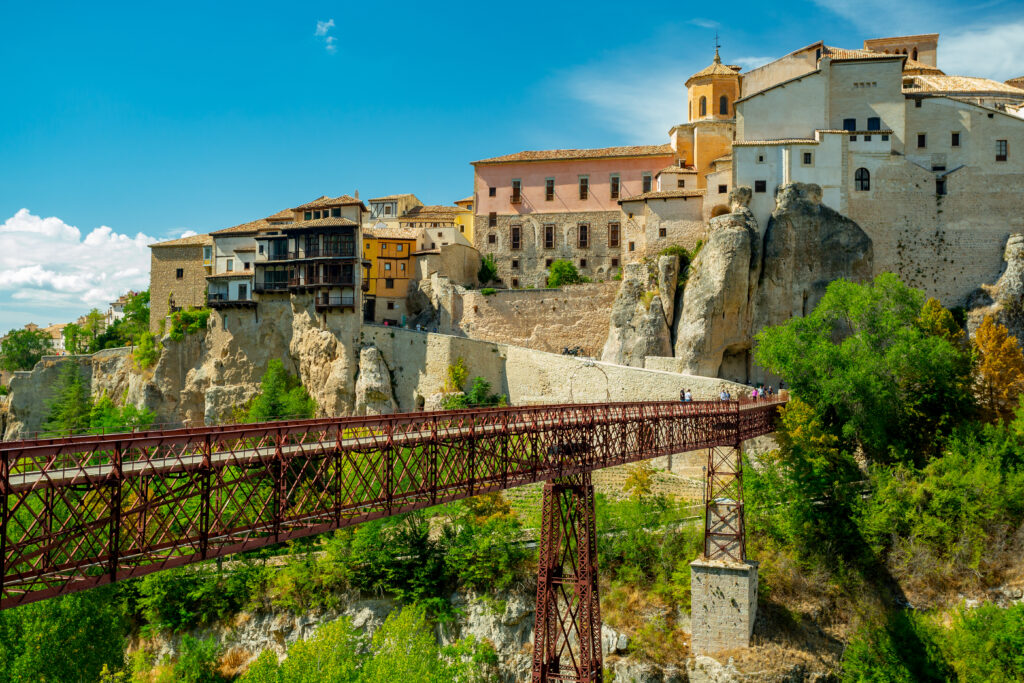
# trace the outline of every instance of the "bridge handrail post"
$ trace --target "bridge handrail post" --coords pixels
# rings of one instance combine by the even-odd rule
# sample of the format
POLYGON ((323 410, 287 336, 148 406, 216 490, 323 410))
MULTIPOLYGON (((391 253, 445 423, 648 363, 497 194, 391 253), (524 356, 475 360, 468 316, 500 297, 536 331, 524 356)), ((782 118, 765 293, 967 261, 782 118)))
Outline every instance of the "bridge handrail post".
POLYGON ((385 502, 385 508, 388 515, 391 515, 394 493, 394 459, 395 455, 394 436, 394 422, 391 417, 384 423, 385 429, 385 449, 383 454, 384 460, 384 480, 382 483, 385 502))
MULTIPOLYGON (((121 517, 121 497, 123 480, 122 461, 122 445, 120 440, 115 442, 110 475, 110 509, 109 542, 109 563, 108 570, 111 582, 116 581, 119 556, 121 517)), ((47 515, 53 515, 53 509, 47 511, 47 515)))
POLYGON ((282 524, 284 501, 284 460, 282 444, 284 436, 280 427, 276 428, 275 443, 275 451, 273 469, 275 489, 272 526, 275 543, 279 542, 280 532, 282 524))
POLYGON ((210 516, 210 494, 211 472, 212 465, 211 458, 212 447, 210 434, 206 433, 203 440, 203 451, 200 475, 201 494, 200 507, 200 559, 206 559, 208 552, 210 516))
POLYGON ((431 503, 436 505, 437 499, 437 485, 439 481, 437 451, 438 451, 437 428, 437 417, 436 415, 431 418, 431 425, 430 440, 428 446, 430 456, 429 471, 428 473, 431 503))
POLYGON ((8 499, 11 494, 9 480, 10 452, 5 449, 0 452, 0 598, 4 593, 4 583, 6 575, 7 557, 7 534, 9 510, 8 499))

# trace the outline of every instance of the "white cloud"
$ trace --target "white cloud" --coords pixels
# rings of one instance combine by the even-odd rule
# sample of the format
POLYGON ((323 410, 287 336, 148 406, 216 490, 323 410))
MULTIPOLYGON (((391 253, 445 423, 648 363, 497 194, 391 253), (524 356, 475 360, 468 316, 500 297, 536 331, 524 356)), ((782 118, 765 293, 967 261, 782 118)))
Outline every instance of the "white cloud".
MULTIPOLYGON (((0 225, 0 301, 16 302, 25 310, 42 313, 45 309, 51 316, 40 315, 39 323, 60 321, 62 313, 69 320, 93 307, 105 309, 107 304, 128 289, 144 289, 148 287, 150 256, 148 245, 158 240, 141 233, 131 236, 118 233, 108 226, 97 227, 84 236, 78 228, 67 224, 55 217, 41 217, 31 214, 28 209, 21 209, 0 225)), ((11 324, 10 316, 4 316, 3 324, 11 324)))
POLYGON ((939 59, 938 66, 948 73, 961 75, 989 77, 1001 81, 1024 74, 1024 19, 978 28, 971 28, 940 36, 938 53, 939 59))
POLYGON ((337 49, 336 40, 334 36, 329 35, 330 30, 336 25, 333 18, 325 22, 323 21, 317 21, 316 29, 314 35, 318 37, 323 37, 326 51, 330 53, 335 53, 337 49))
POLYGON ((588 106, 591 112, 628 140, 641 144, 658 144, 666 141, 668 130, 674 125, 685 121, 685 89, 683 84, 691 71, 681 68, 674 68, 656 72, 646 72, 625 68, 609 72, 603 66, 574 71, 565 80, 568 95, 588 106))
POLYGON ((744 71, 750 70, 764 65, 772 61, 778 57, 775 56, 756 56, 752 57, 748 57, 730 58, 727 62, 738 65, 742 67, 744 71))
POLYGON ((696 18, 688 21, 689 24, 708 29, 717 28, 721 26, 719 22, 712 20, 704 19, 700 18, 696 18))

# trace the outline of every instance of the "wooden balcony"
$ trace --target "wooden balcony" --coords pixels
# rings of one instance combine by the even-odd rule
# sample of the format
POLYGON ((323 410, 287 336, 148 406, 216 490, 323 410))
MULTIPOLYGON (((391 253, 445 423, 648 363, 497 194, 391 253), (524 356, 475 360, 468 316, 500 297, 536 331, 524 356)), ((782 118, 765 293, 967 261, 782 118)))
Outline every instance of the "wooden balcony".
POLYGON ((332 295, 322 294, 315 297, 315 306, 318 311, 322 311, 334 309, 344 310, 345 309, 355 310, 355 299, 354 295, 332 295))

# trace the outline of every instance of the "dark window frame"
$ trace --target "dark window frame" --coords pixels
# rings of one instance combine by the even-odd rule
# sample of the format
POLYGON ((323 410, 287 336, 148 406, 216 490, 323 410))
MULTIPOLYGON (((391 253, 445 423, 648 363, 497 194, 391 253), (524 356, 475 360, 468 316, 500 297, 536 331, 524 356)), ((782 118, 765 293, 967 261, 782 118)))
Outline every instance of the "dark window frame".
POLYGON ((857 191, 870 191, 870 171, 863 167, 856 169, 854 176, 855 183, 854 188, 857 191))
POLYGON ((578 248, 589 248, 590 237, 589 228, 590 227, 588 223, 580 223, 577 227, 577 244, 578 248))
POLYGON ((543 226, 544 232, 544 249, 554 249, 556 240, 555 233, 555 224, 546 224, 543 226))
POLYGON ((620 247, 621 230, 621 226, 619 222, 609 222, 608 227, 608 243, 609 247, 620 247))
POLYGON ((766 193, 766 180, 754 180, 754 193, 766 193))
POLYGON ((555 196, 555 178, 545 178, 545 201, 553 201, 555 196))
POLYGON ((522 226, 517 224, 510 226, 510 250, 520 250, 522 247, 522 226))
POLYGON ((585 175, 578 176, 578 180, 579 200, 589 200, 589 176, 585 175))

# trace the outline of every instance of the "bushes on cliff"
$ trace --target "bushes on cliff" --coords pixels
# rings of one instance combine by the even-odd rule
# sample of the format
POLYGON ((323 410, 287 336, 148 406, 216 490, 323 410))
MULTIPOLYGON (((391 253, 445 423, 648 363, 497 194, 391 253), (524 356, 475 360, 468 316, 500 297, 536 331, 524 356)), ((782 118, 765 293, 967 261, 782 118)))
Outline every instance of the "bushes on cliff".
POLYGON ((247 419, 252 422, 286 419, 300 419, 313 417, 316 410, 316 404, 298 378, 287 372, 281 360, 275 359, 270 361, 261 382, 261 391, 253 398, 248 410, 247 419))
POLYGON ((94 400, 90 393, 90 388, 82 376, 80 367, 74 362, 65 362, 61 368, 54 394, 48 408, 48 417, 44 424, 44 432, 53 436, 93 433, 98 434, 149 428, 154 420, 154 413, 146 408, 140 409, 130 404, 119 407, 105 394, 94 400))
POLYGON ((493 255, 487 254, 482 259, 480 268, 477 275, 477 279, 481 285, 486 285, 492 282, 498 282, 497 265, 493 255))
POLYGON ((154 335, 148 332, 144 332, 139 336, 137 345, 132 353, 133 365, 137 370, 144 370, 156 364, 160 357, 161 352, 161 348, 154 335))
POLYGON ((171 316, 171 327, 169 333, 170 338, 175 341, 182 341, 185 336, 202 332, 206 330, 211 311, 206 308, 191 308, 175 312, 171 316))
POLYGON ((10 331, 0 344, 0 369, 10 371, 31 370, 40 359, 45 355, 53 352, 52 344, 48 335, 40 330, 15 329, 10 331))
POLYGON ((549 268, 549 273, 547 283, 548 288, 556 288, 566 285, 582 283, 585 280, 579 272, 574 263, 565 259, 556 259, 549 268))

